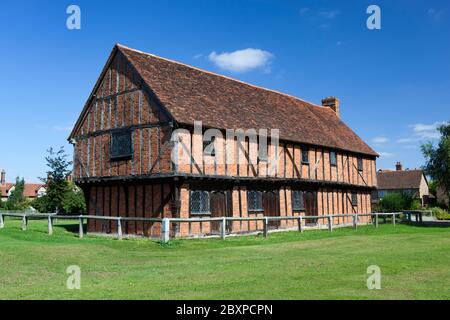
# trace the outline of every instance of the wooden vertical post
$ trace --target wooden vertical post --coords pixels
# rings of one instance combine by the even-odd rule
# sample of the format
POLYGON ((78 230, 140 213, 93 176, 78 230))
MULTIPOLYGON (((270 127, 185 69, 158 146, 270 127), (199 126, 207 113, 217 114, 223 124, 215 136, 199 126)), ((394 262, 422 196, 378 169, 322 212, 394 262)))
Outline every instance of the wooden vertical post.
POLYGON ((264 229, 263 233, 265 238, 267 238, 268 234, 268 219, 266 216, 264 219, 263 225, 264 223, 263 229, 264 227, 264 229))
POLYGON ((4 222, 2 213, 0 213, 0 229, 4 228, 4 222))
POLYGON ((298 219, 298 226, 299 232, 303 233, 302 217, 300 216, 298 219))
POLYGON ((357 215, 355 214, 353 214, 353 226, 356 230, 357 226, 357 215))
POLYGON ((168 218, 164 218, 162 219, 161 236, 161 242, 164 243, 168 243, 170 240, 170 219, 168 218))
POLYGON ((394 212, 392 215, 393 226, 394 225, 395 227, 396 223, 396 217, 394 212))
POLYGON ((122 240, 122 230, 121 217, 118 217, 117 222, 117 226, 118 240, 122 240))
POLYGON ((50 215, 48 215, 48 234, 51 235, 53 234, 53 223, 52 219, 50 215))
POLYGON ((226 234, 226 221, 225 217, 223 217, 221 223, 221 239, 224 240, 225 240, 226 234))
POLYGON ((83 219, 80 215, 79 222, 79 237, 80 239, 83 238, 83 219))
POLYGON ((379 222, 378 217, 378 213, 375 213, 375 224, 376 228, 378 228, 379 222))
POLYGON ((333 215, 328 215, 328 228, 331 233, 333 230, 333 215))
POLYGON ((26 215, 23 215, 22 220, 22 230, 25 231, 27 230, 27 227, 28 223, 26 215))

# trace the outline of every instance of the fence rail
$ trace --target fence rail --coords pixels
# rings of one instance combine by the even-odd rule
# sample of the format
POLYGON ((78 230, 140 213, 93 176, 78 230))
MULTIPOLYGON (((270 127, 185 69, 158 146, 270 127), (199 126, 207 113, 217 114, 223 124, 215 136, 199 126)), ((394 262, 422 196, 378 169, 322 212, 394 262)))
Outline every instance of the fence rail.
POLYGON ((412 221, 412 216, 416 215, 416 222, 422 222, 422 215, 430 211, 407 211, 403 212, 375 213, 340 214, 333 214, 317 216, 285 216, 271 217, 267 216, 261 217, 230 217, 208 218, 152 218, 130 217, 113 217, 86 215, 61 215, 53 213, 43 213, 39 214, 33 213, 16 213, 0 212, 0 229, 5 227, 4 217, 13 217, 22 219, 22 230, 27 230, 29 220, 47 219, 48 223, 48 234, 53 235, 53 227, 55 219, 62 219, 78 220, 78 234, 81 239, 84 235, 83 225, 85 220, 98 220, 115 221, 117 224, 117 238, 122 239, 123 235, 122 222, 128 221, 161 223, 161 242, 165 243, 170 241, 170 229, 171 224, 175 223, 212 222, 220 222, 220 236, 223 240, 227 236, 227 232, 226 228, 227 222, 240 221, 263 221, 263 233, 266 238, 269 233, 269 221, 293 220, 298 222, 298 232, 304 233, 305 227, 302 221, 315 220, 327 220, 328 230, 332 232, 334 227, 340 227, 340 224, 334 226, 334 218, 351 218, 353 228, 357 228, 359 223, 359 217, 372 217, 372 223, 378 229, 379 217, 392 217, 392 223, 395 227, 397 216, 404 215, 407 221, 412 221))

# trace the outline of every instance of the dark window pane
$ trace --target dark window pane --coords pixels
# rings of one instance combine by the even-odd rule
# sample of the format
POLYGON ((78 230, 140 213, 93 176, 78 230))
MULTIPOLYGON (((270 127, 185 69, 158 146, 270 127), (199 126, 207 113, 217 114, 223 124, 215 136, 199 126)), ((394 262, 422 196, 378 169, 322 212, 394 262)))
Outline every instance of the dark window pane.
POLYGON ((361 171, 363 171, 363 160, 362 158, 358 158, 357 161, 358 170, 361 171))
POLYGON ((190 212, 196 214, 204 214, 209 213, 210 209, 210 201, 209 192, 205 191, 192 191, 190 197, 190 212))
POLYGON ((357 206, 358 204, 358 198, 357 193, 352 193, 352 196, 351 201, 352 199, 352 204, 353 206, 357 206))
POLYGON ((204 155, 209 156, 215 156, 215 138, 216 137, 212 136, 210 141, 203 141, 203 145, 204 155))
POLYGON ((309 159, 308 150, 307 148, 303 148, 302 151, 302 163, 306 163, 305 164, 309 163, 309 159))
POLYGON ((112 133, 111 138, 111 160, 118 160, 122 159, 131 158, 133 152, 132 147, 132 133, 128 130, 123 130, 125 131, 120 131, 112 133))
POLYGON ((262 201, 262 192, 260 191, 248 191, 247 194, 248 211, 261 211, 263 210, 262 201))
POLYGON ((297 211, 301 211, 305 210, 304 203, 304 195, 303 191, 295 190, 293 190, 292 193, 292 206, 293 210, 297 211))
POLYGON ((331 153, 330 151, 330 163, 332 166, 336 166, 337 164, 337 159, 336 152, 332 151, 331 153))

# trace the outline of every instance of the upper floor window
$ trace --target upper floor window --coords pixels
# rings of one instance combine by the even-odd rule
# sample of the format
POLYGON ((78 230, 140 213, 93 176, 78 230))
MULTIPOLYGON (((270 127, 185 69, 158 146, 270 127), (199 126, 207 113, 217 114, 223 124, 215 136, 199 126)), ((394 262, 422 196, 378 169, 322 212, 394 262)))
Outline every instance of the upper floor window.
POLYGON ((352 206, 357 206, 358 204, 358 196, 356 192, 354 192, 353 194, 352 192, 351 198, 352 206))
POLYGON ((247 197, 248 211, 263 211, 262 196, 262 192, 260 191, 248 191, 247 193, 247 197))
POLYGON ((337 156, 335 151, 331 151, 330 154, 330 162, 331 166, 337 166, 337 156))
POLYGON ((122 160, 131 158, 133 154, 132 139, 132 130, 119 130, 121 131, 116 131, 111 134, 110 155, 111 160, 114 161, 122 160))
POLYGON ((209 192, 205 191, 192 191, 190 197, 190 210, 191 214, 209 214, 210 212, 210 196, 209 192))
POLYGON ((293 190, 292 193, 292 209, 295 211, 303 211, 305 210, 304 201, 304 196, 303 191, 295 190, 293 190))
POLYGON ((362 158, 358 158, 357 161, 357 167, 359 171, 363 171, 363 160, 362 158))
POLYGON ((309 164, 309 152, 308 147, 307 149, 306 147, 302 149, 302 164, 309 164))

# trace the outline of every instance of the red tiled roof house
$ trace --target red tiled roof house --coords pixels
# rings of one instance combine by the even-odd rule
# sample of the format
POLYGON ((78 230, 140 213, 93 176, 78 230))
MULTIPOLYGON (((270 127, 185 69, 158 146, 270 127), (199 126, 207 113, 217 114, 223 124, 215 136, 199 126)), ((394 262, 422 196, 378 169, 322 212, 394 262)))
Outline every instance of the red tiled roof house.
MULTIPOLYGON (((316 105, 285 94, 255 86, 116 44, 69 138, 75 149, 74 180, 85 192, 90 215, 145 217, 232 217, 320 215, 331 213, 371 213, 371 192, 376 186, 376 153, 342 122, 339 116, 339 100, 331 97, 323 100, 321 105, 316 105), (263 148, 264 136, 259 129, 279 129, 279 141, 263 148), (226 130, 242 129, 248 132, 254 129, 259 133, 255 138, 227 138, 226 130), (204 131, 215 127, 217 135, 210 139, 203 136, 204 131), (202 132, 194 129, 194 122, 201 122, 202 132)), ((218 233, 218 224, 205 222, 175 224, 172 229, 175 236, 206 235, 218 233)), ((145 222, 127 222, 123 227, 125 233, 159 237, 160 226, 145 222)), ((227 227, 230 232, 244 232, 262 229, 262 222, 230 222, 227 227)), ((108 233, 117 231, 114 223, 90 220, 87 231, 108 233)), ((295 227, 295 221, 281 221, 270 226, 279 228, 295 227)), ((341 219, 336 218, 335 223, 351 222, 341 219)))

